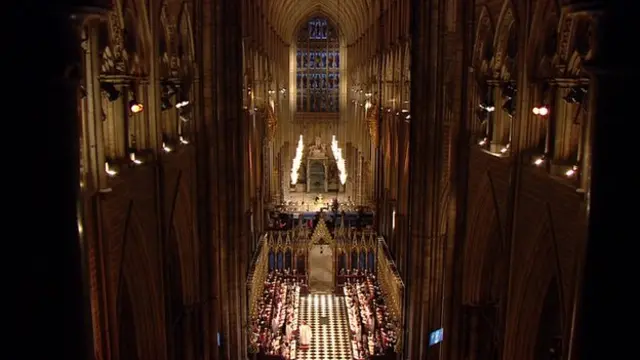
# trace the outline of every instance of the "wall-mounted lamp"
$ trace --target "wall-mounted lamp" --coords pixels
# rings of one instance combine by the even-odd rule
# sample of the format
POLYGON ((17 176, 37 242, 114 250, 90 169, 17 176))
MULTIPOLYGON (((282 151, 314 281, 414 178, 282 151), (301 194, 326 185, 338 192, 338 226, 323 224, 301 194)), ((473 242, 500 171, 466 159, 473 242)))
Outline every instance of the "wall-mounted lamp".
POLYGON ((491 104, 487 103, 483 103, 479 104, 480 109, 484 110, 486 112, 494 112, 495 110, 495 106, 491 104))
POLYGON ((575 176, 578 170, 578 166, 573 166, 565 172, 565 176, 570 177, 571 177, 575 176))
POLYGON ((510 147, 510 144, 507 144, 507 145, 500 149, 500 153, 505 154, 509 151, 510 147))
POLYGON ((143 164, 143 161, 137 157, 137 156, 135 152, 130 152, 129 157, 131 162, 136 165, 140 165, 143 164))
POLYGON ((144 108, 144 105, 136 100, 137 99, 132 99, 129 103, 129 108, 131 112, 131 113, 136 114, 142 112, 144 108))
POLYGON ((396 226, 396 212, 395 208, 392 212, 392 229, 395 230, 396 226))
POLYGON ((173 149, 168 143, 164 142, 162 144, 162 148, 164 152, 169 153, 173 151, 173 149))
POLYGON ((181 135, 179 138, 180 145, 181 144, 185 145, 189 144, 189 141, 181 135))
POLYGON ((539 166, 543 165, 546 161, 546 155, 541 155, 543 156, 536 157, 533 162, 533 163, 535 166, 539 166))
POLYGON ((113 166, 109 161, 106 161, 104 165, 106 174, 111 177, 113 177, 117 175, 118 173, 117 167, 113 166))
POLYGON ((488 144, 488 140, 485 136, 485 138, 481 139, 478 143, 479 146, 484 146, 488 144))
POLYGON ((533 114, 539 116, 544 116, 548 115, 550 111, 548 107, 546 105, 542 105, 538 107, 534 107, 532 110, 533 114))
POLYGON ((179 96, 178 101, 175 106, 178 110, 179 109, 183 108, 190 104, 190 102, 187 95, 183 93, 180 93, 179 96))

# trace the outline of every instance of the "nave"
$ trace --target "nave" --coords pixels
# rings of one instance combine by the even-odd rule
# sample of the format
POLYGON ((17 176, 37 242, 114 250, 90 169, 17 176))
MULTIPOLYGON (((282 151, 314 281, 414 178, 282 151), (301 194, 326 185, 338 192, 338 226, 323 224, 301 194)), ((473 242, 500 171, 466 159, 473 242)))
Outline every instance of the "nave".
POLYGON ((347 317, 347 311, 344 298, 333 295, 323 294, 311 294, 301 299, 300 310, 300 320, 309 324, 312 330, 312 337, 309 350, 299 352, 297 359, 302 360, 318 360, 323 359, 346 360, 352 360, 352 355, 351 346, 349 340, 349 321, 347 317))

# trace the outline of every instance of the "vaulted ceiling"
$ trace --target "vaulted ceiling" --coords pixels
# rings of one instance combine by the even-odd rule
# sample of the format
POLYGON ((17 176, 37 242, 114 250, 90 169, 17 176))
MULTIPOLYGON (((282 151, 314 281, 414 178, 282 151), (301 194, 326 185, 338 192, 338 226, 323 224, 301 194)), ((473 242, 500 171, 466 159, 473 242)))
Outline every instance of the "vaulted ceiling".
POLYGON ((274 27, 286 41, 292 41, 297 30, 303 22, 313 15, 322 14, 326 16, 335 23, 336 23, 343 39, 349 44, 358 38, 370 24, 374 17, 374 11, 377 7, 377 3, 382 0, 268 0, 265 1, 267 16, 274 27))

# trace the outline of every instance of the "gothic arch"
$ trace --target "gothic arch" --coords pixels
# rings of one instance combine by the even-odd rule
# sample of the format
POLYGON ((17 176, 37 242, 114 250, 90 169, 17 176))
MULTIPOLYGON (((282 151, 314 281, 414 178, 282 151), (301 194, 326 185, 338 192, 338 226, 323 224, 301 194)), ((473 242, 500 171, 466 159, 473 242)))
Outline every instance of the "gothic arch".
POLYGON ((542 305, 542 309, 538 323, 538 332, 536 338, 536 342, 534 356, 535 359, 543 359, 548 358, 552 355, 562 355, 562 338, 563 332, 560 290, 558 286, 558 278, 553 278, 547 286, 546 294, 542 305))
POLYGON ((494 243, 493 239, 499 238, 499 225, 498 216, 500 210, 491 205, 492 211, 486 208, 484 204, 494 204, 493 195, 493 190, 490 184, 488 177, 485 177, 479 189, 477 197, 471 203, 476 204, 475 212, 469 217, 469 225, 467 239, 464 248, 464 261, 463 302, 470 304, 476 304, 480 303, 484 300, 482 291, 487 279, 484 278, 485 270, 490 265, 491 257, 494 251, 490 247, 494 243))
MULTIPOLYGON (((130 56, 138 55, 138 60, 144 74, 147 74, 149 70, 149 61, 148 57, 151 53, 151 35, 147 12, 145 3, 140 0, 121 0, 121 6, 123 37, 125 48, 128 53, 132 51, 126 46, 134 44, 127 44, 127 31, 133 31, 131 42, 135 36, 136 45, 134 54, 129 53, 130 56)), ((133 59, 129 58, 130 64, 133 59)))
POLYGON ((184 262, 181 247, 181 239, 175 221, 172 221, 167 235, 166 262, 165 268, 166 274, 165 278, 166 284, 165 306, 167 309, 167 325, 169 328, 167 332, 170 338, 168 344, 169 351, 173 354, 172 358, 179 359, 184 356, 184 334, 182 328, 185 309, 184 271, 182 270, 184 262))
POLYGON ((124 359, 138 360, 140 357, 139 340, 137 335, 136 316, 133 307, 131 295, 127 284, 123 284, 117 300, 116 307, 118 322, 117 332, 118 336, 117 347, 118 356, 115 358, 124 359))
POLYGON ((298 35, 308 21, 313 18, 318 17, 326 19, 329 26, 333 28, 337 33, 338 40, 341 46, 345 46, 346 45, 343 32, 336 21, 335 18, 325 11, 321 9, 316 9, 311 11, 305 16, 298 20, 293 28, 294 30, 292 34, 287 38, 291 39, 291 44, 297 46, 298 35))
MULTIPOLYGON (((542 216, 538 234, 531 237, 536 246, 520 263, 522 270, 515 273, 515 277, 512 281, 513 287, 510 294, 511 302, 508 313, 515 314, 507 320, 504 358, 510 358, 526 360, 533 360, 534 358, 537 336, 546 295, 550 286, 557 286, 559 295, 563 293, 562 285, 563 281, 555 264, 555 260, 557 256, 553 243, 553 231, 547 221, 542 216)), ((560 312, 564 314, 562 295, 560 295, 560 312)), ((564 315, 559 316, 564 320, 564 315)))
POLYGON ((174 49, 171 48, 170 35, 168 28, 169 28, 168 21, 163 10, 160 20, 160 24, 158 34, 158 52, 160 64, 160 74, 161 78, 166 78, 170 76, 170 59, 174 52, 174 49))
POLYGON ((195 49, 193 35, 193 30, 191 20, 191 16, 189 10, 188 4, 186 1, 183 5, 178 18, 179 19, 178 26, 178 32, 177 36, 179 36, 181 45, 186 48, 185 53, 190 63, 189 66, 193 65, 191 64, 195 59, 195 49))
MULTIPOLYGON (((515 14, 515 8, 510 0, 505 0, 496 27, 493 41, 494 51, 494 55, 492 67, 495 73, 501 73, 506 57, 507 47, 511 33, 512 27, 516 26, 515 30, 517 30, 517 24, 515 14)), ((522 34, 517 34, 518 38, 521 42, 522 34)))
POLYGON ((478 69, 481 65, 487 45, 493 48, 493 42, 491 41, 495 30, 487 7, 483 6, 481 9, 475 36, 472 64, 474 68, 478 69))
POLYGON ((556 0, 546 0, 538 2, 533 17, 531 33, 527 47, 527 54, 534 59, 533 66, 529 66, 529 75, 531 79, 542 78, 550 78, 553 74, 554 62, 558 52, 558 42, 559 10, 556 0))
POLYGON ((158 325, 162 323, 163 313, 159 302, 162 296, 159 290, 159 280, 152 264, 148 246, 141 220, 134 207, 131 212, 130 218, 127 222, 128 226, 125 230, 125 236, 122 262, 122 272, 117 280, 120 288, 116 289, 118 298, 120 298, 120 291, 122 286, 126 286, 131 296, 133 313, 135 314, 135 322, 136 334, 139 341, 139 350, 141 354, 148 354, 152 357, 163 353, 164 349, 159 344, 164 335, 164 329, 158 325))

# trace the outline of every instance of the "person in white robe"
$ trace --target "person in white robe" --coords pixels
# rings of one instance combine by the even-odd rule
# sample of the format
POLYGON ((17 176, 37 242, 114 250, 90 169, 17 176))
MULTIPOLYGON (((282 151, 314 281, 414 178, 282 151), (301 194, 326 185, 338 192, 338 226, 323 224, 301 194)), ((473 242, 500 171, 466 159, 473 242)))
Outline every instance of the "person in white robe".
POLYGON ((300 348, 305 349, 309 347, 312 336, 312 332, 310 326, 305 322, 304 322, 299 326, 300 340, 300 348))
POLYGON ((288 322, 286 326, 285 333, 286 331, 286 338, 288 342, 291 339, 293 331, 293 324, 290 322, 288 322))

